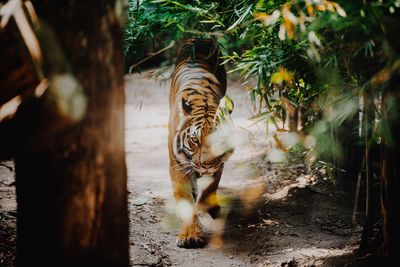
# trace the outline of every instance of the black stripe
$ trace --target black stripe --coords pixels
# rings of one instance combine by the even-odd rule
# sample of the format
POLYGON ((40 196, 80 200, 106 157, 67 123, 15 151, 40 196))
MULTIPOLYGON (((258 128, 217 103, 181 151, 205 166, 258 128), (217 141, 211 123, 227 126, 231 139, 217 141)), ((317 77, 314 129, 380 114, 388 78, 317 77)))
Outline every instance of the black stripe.
POLYGON ((208 65, 199 63, 188 63, 184 66, 190 69, 199 68, 204 68, 206 71, 211 73, 211 70, 208 65))
MULTIPOLYGON (((206 89, 210 91, 208 92, 204 90, 201 90, 201 91, 198 89, 188 88, 181 91, 184 92, 193 90, 192 91, 192 92, 188 94, 190 96, 198 94, 202 96, 209 96, 207 95, 212 94, 214 97, 215 102, 221 98, 219 94, 214 91, 211 86, 203 86, 203 89, 206 89)), ((221 93, 221 94, 223 93, 219 90, 221 93)), ((218 89, 220 89, 219 87, 218 89)))

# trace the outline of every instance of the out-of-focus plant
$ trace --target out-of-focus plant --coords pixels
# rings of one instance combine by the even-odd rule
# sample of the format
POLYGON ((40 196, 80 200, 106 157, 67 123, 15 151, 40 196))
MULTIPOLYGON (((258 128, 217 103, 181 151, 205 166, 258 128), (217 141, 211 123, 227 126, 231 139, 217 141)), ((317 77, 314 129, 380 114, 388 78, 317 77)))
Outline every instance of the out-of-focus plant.
MULTIPOLYGON (((208 37, 213 36, 216 38, 224 35, 223 31, 235 20, 243 8, 248 9, 252 1, 247 0, 237 1, 195 1, 181 0, 177 1, 169 0, 130 0, 127 9, 127 20, 125 28, 125 41, 124 52, 127 63, 133 63, 138 61, 146 55, 166 46, 172 42, 187 37, 208 37)), ((240 14, 242 20, 245 18, 240 14)))

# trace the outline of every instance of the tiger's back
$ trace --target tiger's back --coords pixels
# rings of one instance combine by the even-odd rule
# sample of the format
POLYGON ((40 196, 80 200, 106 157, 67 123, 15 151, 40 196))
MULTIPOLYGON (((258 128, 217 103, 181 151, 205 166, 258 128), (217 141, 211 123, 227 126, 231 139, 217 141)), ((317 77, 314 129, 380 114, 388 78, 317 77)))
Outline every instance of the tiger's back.
MULTIPOLYGON (((169 99, 170 109, 176 98, 177 94, 181 93, 187 87, 184 83, 194 82, 197 78, 199 85, 211 78, 212 83, 219 83, 218 90, 220 94, 225 95, 227 85, 225 68, 220 63, 219 57, 221 56, 218 46, 210 40, 189 39, 182 42, 178 51, 172 81, 169 99)), ((201 91, 203 88, 196 88, 201 91)))

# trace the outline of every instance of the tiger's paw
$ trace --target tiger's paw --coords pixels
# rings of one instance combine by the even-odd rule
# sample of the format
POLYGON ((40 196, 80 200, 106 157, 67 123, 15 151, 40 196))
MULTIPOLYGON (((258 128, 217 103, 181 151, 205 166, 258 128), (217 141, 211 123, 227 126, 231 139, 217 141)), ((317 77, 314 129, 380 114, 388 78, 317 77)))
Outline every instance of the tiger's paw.
POLYGON ((204 233, 200 232, 196 232, 192 233, 187 233, 189 234, 181 233, 179 234, 176 243, 178 247, 183 248, 200 248, 204 247, 207 243, 207 237, 204 233))

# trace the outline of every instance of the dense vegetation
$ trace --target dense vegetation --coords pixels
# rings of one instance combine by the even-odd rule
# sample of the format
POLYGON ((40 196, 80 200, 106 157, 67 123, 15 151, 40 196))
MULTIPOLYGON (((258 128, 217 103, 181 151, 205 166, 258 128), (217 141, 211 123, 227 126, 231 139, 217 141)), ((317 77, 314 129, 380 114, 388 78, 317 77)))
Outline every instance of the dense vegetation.
MULTIPOLYGON (((389 259, 399 258, 394 249, 400 244, 400 202, 399 141, 400 137, 399 106, 400 42, 398 41, 400 0, 356 0, 352 1, 302 0, 242 0, 206 1, 166 0, 142 1, 130 0, 128 8, 128 17, 125 29, 125 56, 127 65, 132 66, 131 71, 141 67, 136 63, 158 51, 171 47, 181 38, 194 37, 215 38, 224 50, 224 64, 228 65, 231 72, 239 72, 244 81, 256 80, 255 86, 249 88, 250 96, 258 113, 257 118, 282 129, 288 118, 289 130, 312 136, 317 140, 315 147, 303 144, 297 147, 304 150, 305 159, 316 159, 315 155, 329 163, 331 174, 341 183, 363 179, 366 189, 366 220, 361 251, 377 252, 389 259), (377 235, 373 228, 382 229, 377 235)), ((174 49, 164 52, 165 63, 170 64, 174 49)))

